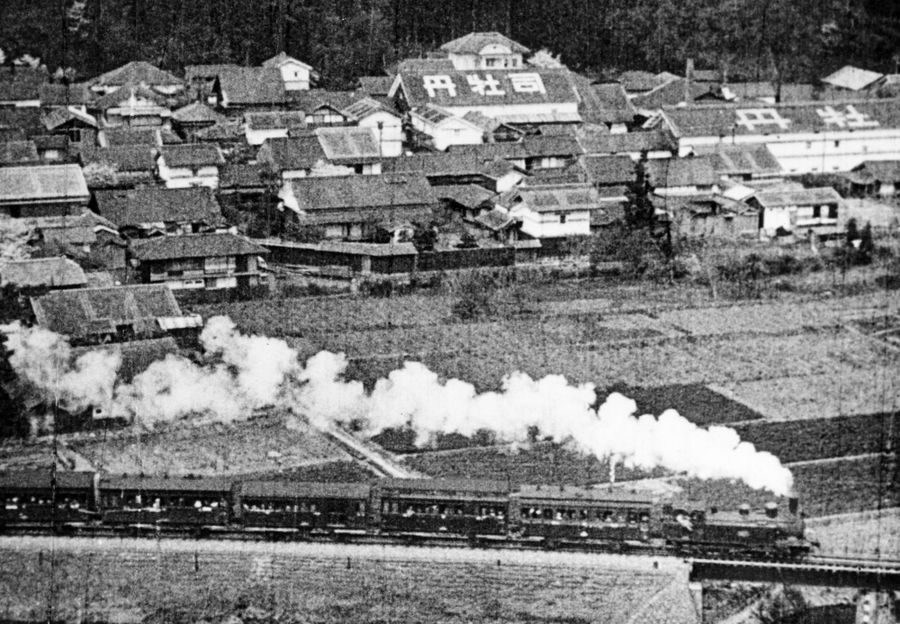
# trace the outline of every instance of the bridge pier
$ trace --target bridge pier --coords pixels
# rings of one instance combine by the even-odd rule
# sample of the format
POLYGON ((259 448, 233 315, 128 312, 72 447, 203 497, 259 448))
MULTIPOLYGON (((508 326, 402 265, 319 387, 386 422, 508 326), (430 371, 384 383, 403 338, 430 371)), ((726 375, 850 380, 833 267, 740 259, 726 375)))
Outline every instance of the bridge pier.
POLYGON ((898 624, 898 619, 895 604, 895 597, 892 591, 873 591, 861 590, 857 598, 855 624, 898 624))

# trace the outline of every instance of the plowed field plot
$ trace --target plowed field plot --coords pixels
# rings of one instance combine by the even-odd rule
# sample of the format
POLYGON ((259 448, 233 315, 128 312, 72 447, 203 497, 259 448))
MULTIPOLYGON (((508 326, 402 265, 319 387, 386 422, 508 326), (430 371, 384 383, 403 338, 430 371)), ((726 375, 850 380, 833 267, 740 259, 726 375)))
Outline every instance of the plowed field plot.
POLYGON ((859 330, 872 337, 883 341, 893 347, 900 347, 900 316, 896 315, 888 315, 867 319, 861 319, 854 322, 854 324, 859 330))
POLYGON ((338 460, 351 460, 341 447, 311 427, 303 430, 287 429, 282 416, 272 415, 229 426, 216 424, 192 428, 186 427, 172 427, 158 431, 140 433, 129 431, 118 432, 110 437, 81 435, 69 445, 90 461, 95 468, 115 473, 180 474, 243 474, 275 471, 338 460))
POLYGON ((205 546, 173 551, 165 543, 157 550, 152 543, 123 551, 69 550, 64 543, 52 556, 22 547, 0 550, 0 588, 4 588, 0 611, 5 619, 45 620, 50 602, 54 619, 74 621, 88 613, 93 620, 106 621, 111 614, 125 612, 139 621, 183 623, 205 620, 222 621, 235 615, 246 620, 313 623, 384 622, 458 623, 480 621, 519 623, 549 622, 596 623, 635 621, 696 622, 684 572, 666 564, 667 569, 653 570, 651 562, 617 564, 610 559, 587 560, 577 555, 541 557, 486 553, 483 557, 460 551, 406 549, 408 553, 354 548, 307 548, 230 545, 230 552, 205 546))

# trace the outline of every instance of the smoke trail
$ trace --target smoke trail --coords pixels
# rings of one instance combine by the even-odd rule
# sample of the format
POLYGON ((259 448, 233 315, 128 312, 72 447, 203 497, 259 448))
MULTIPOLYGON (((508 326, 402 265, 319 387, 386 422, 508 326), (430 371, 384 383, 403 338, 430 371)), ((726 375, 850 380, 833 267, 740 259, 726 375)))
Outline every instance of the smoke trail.
POLYGON ((72 412, 78 412, 95 405, 107 405, 112 398, 116 376, 121 360, 119 353, 100 350, 90 351, 74 359, 68 341, 58 334, 39 327, 25 327, 19 321, 8 325, 0 326, 0 330, 7 335, 7 347, 11 352, 9 359, 10 365, 25 381, 43 394, 49 402, 58 402, 62 408, 72 412))
POLYGON ((701 429, 670 409, 658 417, 636 414, 636 402, 614 392, 595 410, 596 395, 592 384, 572 385, 562 376, 552 375, 536 380, 519 371, 506 377, 499 392, 478 393, 472 384, 455 379, 443 381, 423 364, 410 362, 377 382, 368 394, 360 382, 343 379, 348 364, 345 355, 321 351, 301 366, 297 354, 283 340, 240 334, 227 317, 211 317, 200 337, 205 351, 199 364, 174 354, 155 362, 126 385, 113 386, 119 359, 103 351, 86 354, 72 363, 68 342, 51 332, 36 328, 11 332, 12 367, 37 386, 57 392, 69 405, 80 406, 106 401, 114 415, 130 417, 137 425, 151 427, 159 423, 186 420, 190 422, 231 422, 249 417, 255 409, 271 405, 287 408, 297 417, 321 428, 352 421, 361 424, 366 434, 375 434, 388 427, 411 426, 421 446, 430 443, 439 432, 471 435, 484 428, 494 432, 499 441, 524 444, 532 427, 545 436, 602 459, 612 458, 629 466, 647 469, 657 467, 702 478, 734 479, 784 495, 791 491, 792 476, 776 457, 742 441, 733 429, 717 426, 701 429), (57 368, 64 370, 58 384, 45 385, 57 368))

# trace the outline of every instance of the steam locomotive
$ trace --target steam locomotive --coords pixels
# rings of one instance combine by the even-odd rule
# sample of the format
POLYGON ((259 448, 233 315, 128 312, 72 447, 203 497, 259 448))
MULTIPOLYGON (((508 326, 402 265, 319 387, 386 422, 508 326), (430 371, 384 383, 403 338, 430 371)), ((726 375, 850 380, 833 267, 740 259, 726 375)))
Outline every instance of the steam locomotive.
POLYGON ((816 545, 806 537, 797 499, 790 498, 786 512, 770 502, 764 510, 751 510, 747 505, 732 513, 658 498, 648 494, 618 490, 529 485, 512 487, 504 482, 451 479, 380 479, 367 483, 322 483, 213 477, 161 477, 44 471, 0 472, 0 532, 27 531, 85 534, 110 531, 126 534, 169 532, 204 537, 250 535, 271 539, 301 539, 328 538, 338 540, 374 537, 412 542, 433 539, 464 540, 483 546, 507 544, 627 552, 664 552, 681 555, 784 560, 803 559, 816 545))

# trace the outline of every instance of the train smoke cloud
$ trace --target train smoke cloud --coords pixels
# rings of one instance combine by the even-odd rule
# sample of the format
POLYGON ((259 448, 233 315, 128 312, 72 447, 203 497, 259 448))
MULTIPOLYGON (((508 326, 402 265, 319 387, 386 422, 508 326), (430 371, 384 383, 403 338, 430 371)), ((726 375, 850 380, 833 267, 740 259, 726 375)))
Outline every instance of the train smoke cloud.
POLYGON ((791 492, 792 476, 776 457, 740 440, 735 430, 717 425, 703 430, 670 409, 658 416, 639 415, 634 401, 614 392, 597 409, 593 384, 572 385, 559 374, 536 379, 518 371, 505 378, 500 391, 478 393, 472 384, 456 379, 443 380, 421 363, 409 362, 377 382, 369 393, 360 382, 344 380, 348 362, 344 355, 321 351, 301 366, 297 353, 282 340, 241 334, 228 317, 212 317, 199 337, 204 350, 199 362, 172 355, 153 363, 129 384, 115 385, 119 356, 98 349, 72 361, 70 346, 62 337, 41 328, 2 327, 10 335, 11 363, 17 372, 38 387, 76 409, 92 404, 107 405, 111 414, 131 418, 137 425, 149 427, 166 422, 231 422, 249 417, 255 409, 271 405, 286 408, 299 418, 321 428, 354 421, 369 435, 390 427, 411 426, 420 445, 428 444, 439 433, 473 434, 482 429, 491 430, 501 442, 526 444, 530 428, 537 428, 542 435, 602 459, 610 458, 627 466, 648 469, 658 467, 704 479, 732 479, 785 496, 791 492))

